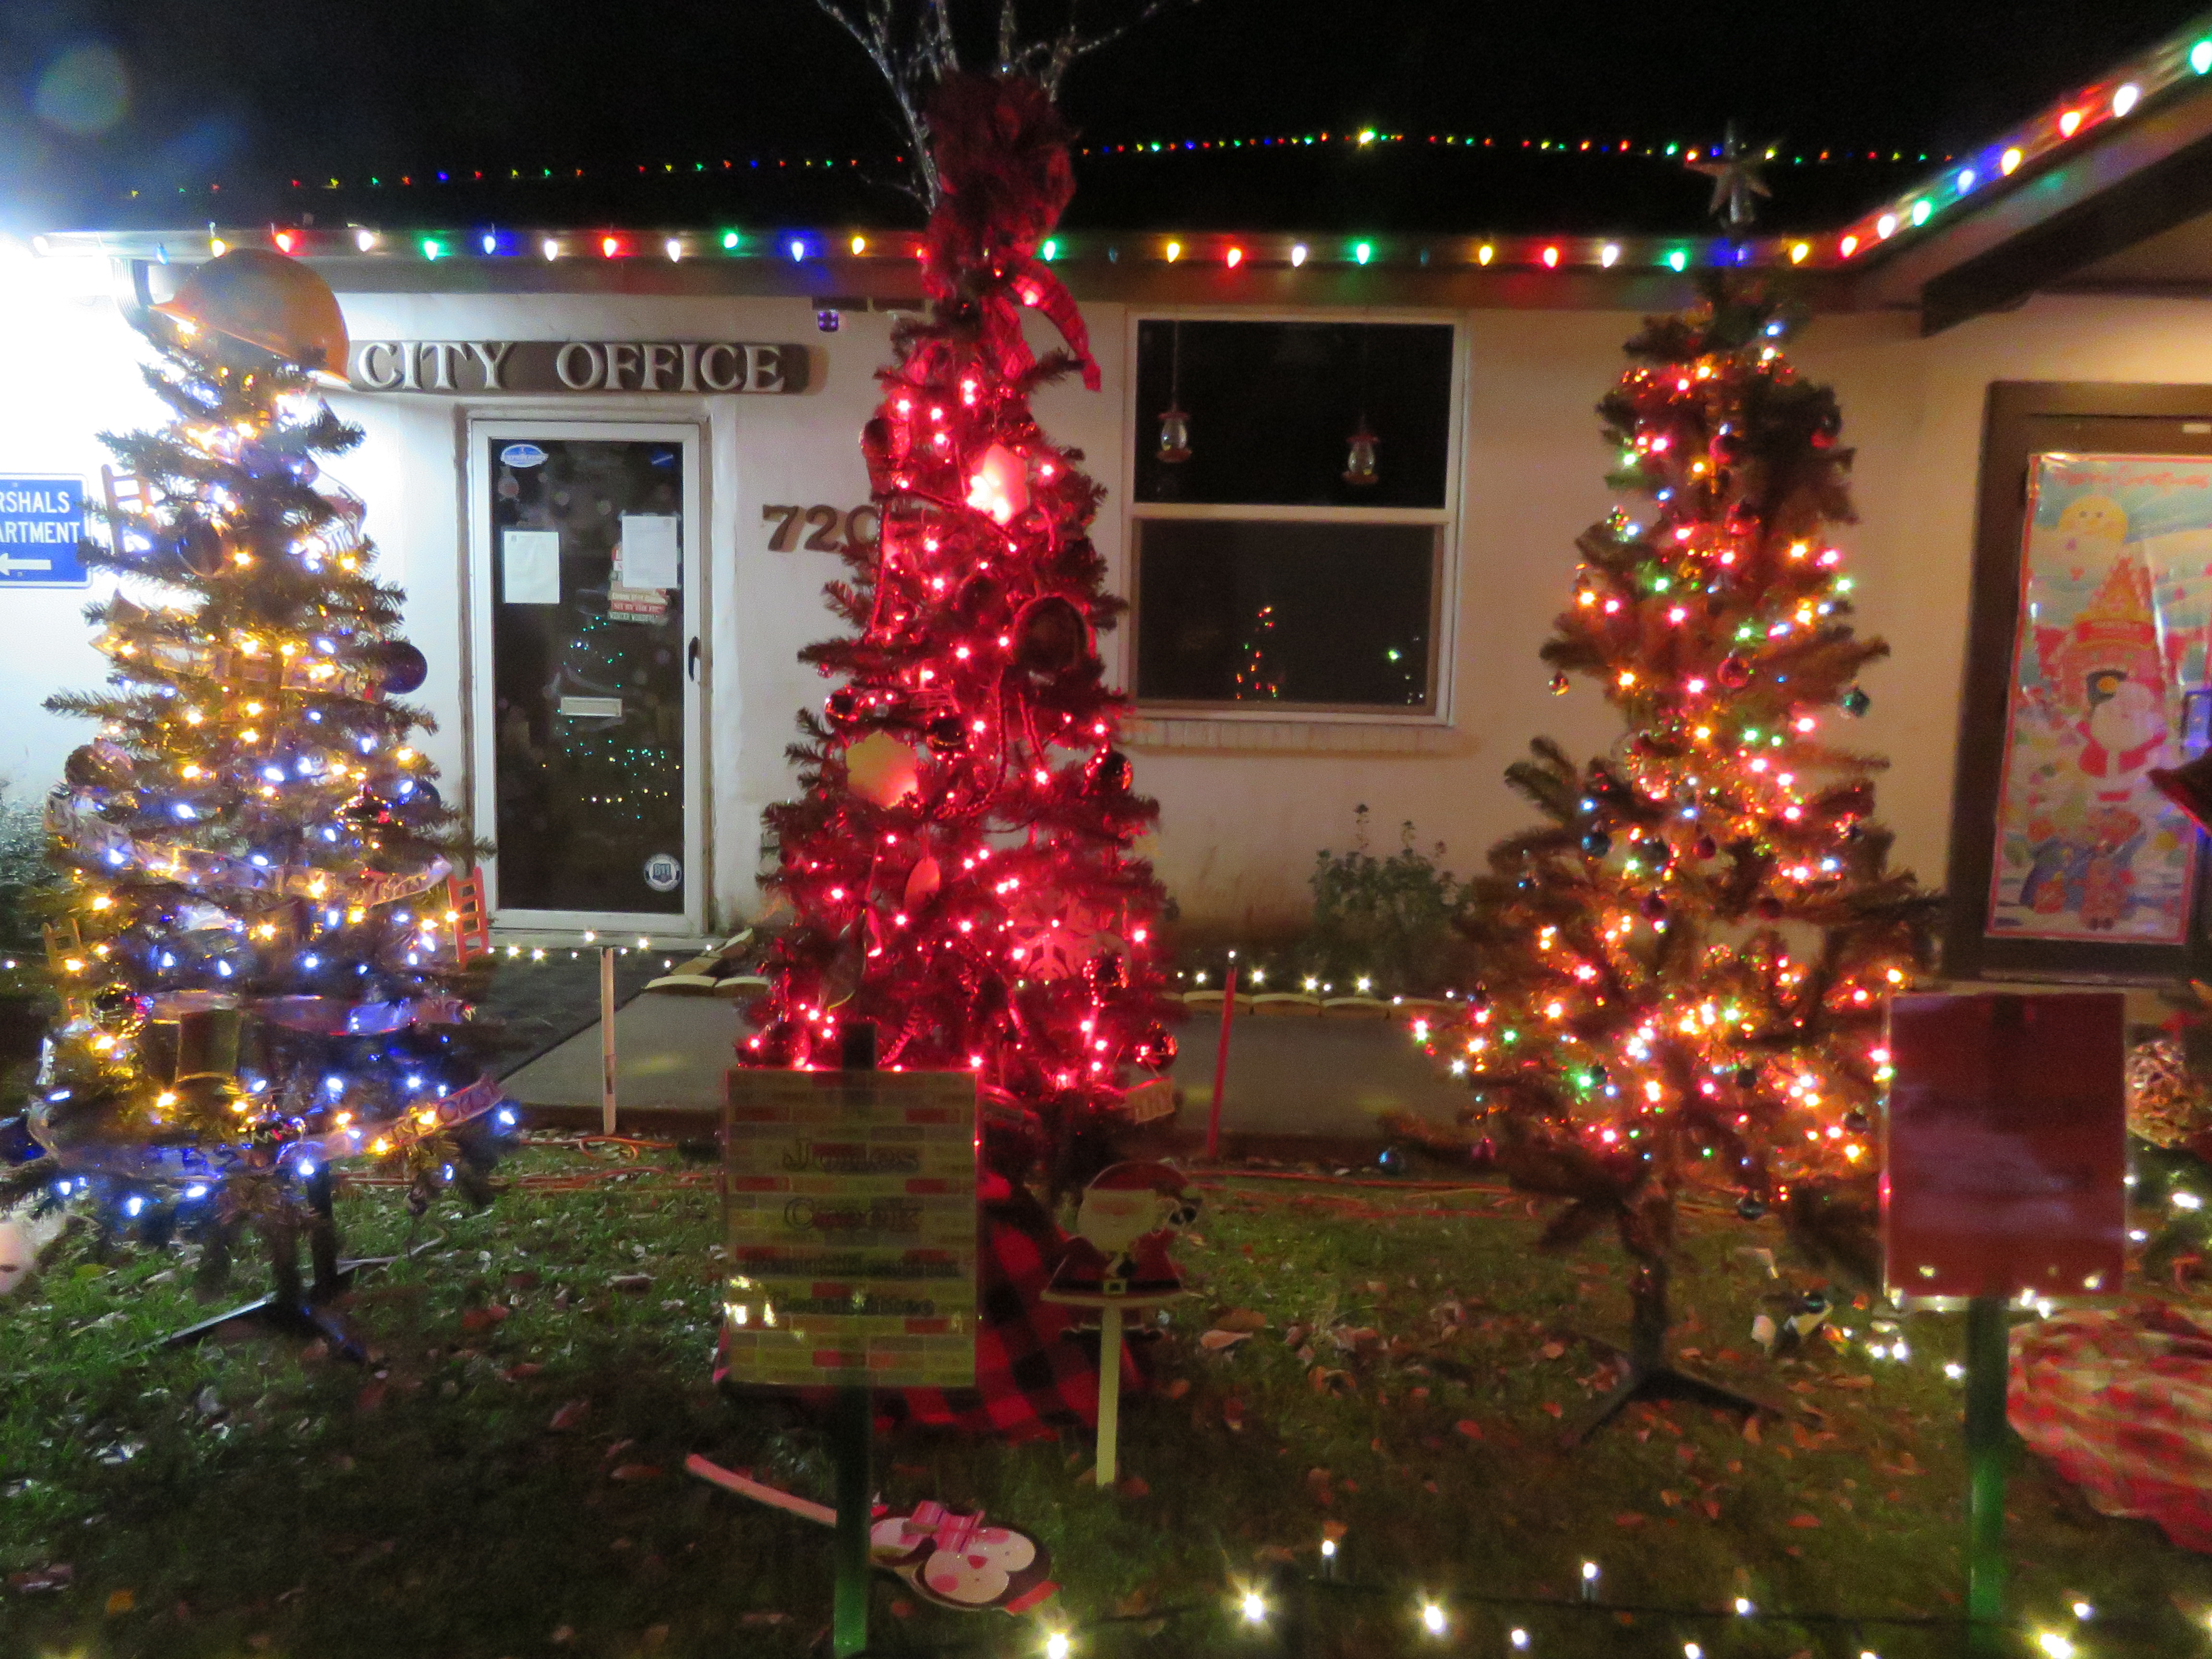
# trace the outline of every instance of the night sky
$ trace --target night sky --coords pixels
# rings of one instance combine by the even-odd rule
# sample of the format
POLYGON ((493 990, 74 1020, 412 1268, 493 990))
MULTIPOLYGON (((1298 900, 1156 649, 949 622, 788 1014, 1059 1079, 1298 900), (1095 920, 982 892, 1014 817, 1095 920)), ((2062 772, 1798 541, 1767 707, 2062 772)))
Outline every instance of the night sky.
MULTIPOLYGON (((871 67, 806 0, 10 0, 0 15, 0 220, 15 228, 100 223, 128 189, 247 188, 297 172, 345 175, 434 167, 600 167, 734 153, 891 152, 896 131, 871 67)), ((1635 5, 1595 0, 1492 4, 1471 0, 1200 0, 1088 61, 1072 76, 1063 100, 1086 136, 1098 141, 1292 131, 1359 125, 1537 137, 1711 138, 1731 116, 1752 136, 1808 147, 1943 151, 1981 138, 2181 26, 2202 8, 2182 0, 1832 0, 1827 5, 1691 0, 1635 5)))

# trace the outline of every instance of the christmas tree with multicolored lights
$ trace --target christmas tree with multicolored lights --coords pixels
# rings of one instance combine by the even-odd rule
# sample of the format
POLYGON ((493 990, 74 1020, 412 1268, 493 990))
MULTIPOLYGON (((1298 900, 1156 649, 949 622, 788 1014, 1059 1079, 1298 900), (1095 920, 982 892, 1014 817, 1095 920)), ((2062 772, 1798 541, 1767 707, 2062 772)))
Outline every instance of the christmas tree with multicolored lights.
POLYGON ((1073 371, 1098 386, 1080 315, 1037 252, 1073 191, 1066 129, 1042 86, 1025 77, 951 73, 938 84, 927 112, 937 196, 922 265, 931 314, 899 330, 879 408, 861 436, 882 532, 876 544, 846 550, 853 577, 830 587, 830 606, 854 631, 802 653, 839 685, 801 720, 801 798, 769 811, 780 860, 767 883, 793 915, 769 958, 770 987, 741 1059, 764 1066, 835 1066, 847 1027, 872 1023, 883 1066, 975 1069, 983 1088, 987 1158, 1011 1177, 1041 1169, 1056 1186, 1080 1178, 1133 1086, 1172 1060, 1155 932, 1162 890, 1131 846, 1157 815, 1114 741, 1127 702, 1106 684, 1095 637, 1123 608, 1104 588, 1105 564, 1087 533, 1103 492, 1032 418, 1036 390, 1073 371), (1037 309, 1060 329, 1068 348, 1036 359, 1022 337, 1023 310, 1037 309))
POLYGON ((1600 408, 1620 459, 1612 483, 1649 500, 1636 514, 1620 509, 1583 535, 1573 600, 1541 651, 1563 692, 1576 674, 1595 679, 1627 726, 1612 756, 1577 767, 1548 740, 1507 774, 1547 821, 1492 848, 1466 926, 1480 950, 1481 983, 1462 1017, 1428 1034, 1429 1047, 1476 1091, 1468 1115, 1517 1185, 1566 1200, 1548 1240, 1568 1244, 1610 1225, 1637 1265, 1630 1389, 1681 1380, 1663 1367, 1669 1249, 1678 1196, 1694 1187, 1731 1194, 1748 1218, 1774 1207, 1801 1237, 1832 1260, 1865 1259, 1879 1144, 1869 1116, 1887 1079, 1884 1002, 1925 962, 1936 898, 1887 863, 1892 836, 1873 820, 1875 760, 1837 745, 1835 726, 1869 706, 1856 678, 1887 647, 1856 635, 1834 526, 1852 520, 1835 396, 1797 374, 1784 353, 1788 319, 1758 291, 1728 285, 1690 313, 1652 319, 1627 348, 1634 363, 1600 408))
POLYGON ((359 442, 322 400, 312 371, 343 365, 346 337, 335 300, 312 271, 276 254, 245 249, 203 266, 141 325, 160 355, 146 379, 171 416, 161 428, 112 436, 107 541, 86 556, 122 583, 89 611, 111 669, 106 690, 53 697, 47 707, 99 722, 47 809, 52 854, 66 890, 47 944, 64 1008, 27 1121, 37 1153, 0 1184, 0 1199, 39 1188, 88 1208, 107 1229, 159 1243, 179 1234, 199 1242, 212 1278, 246 1231, 265 1239, 282 1305, 298 1306, 297 1237, 313 1243, 318 1289, 334 1282, 331 1166, 361 1159, 405 1172, 417 1212, 448 1183, 480 1200, 498 1137, 514 1118, 483 1066, 488 1035, 471 1022, 447 878, 471 845, 414 738, 428 717, 395 698, 423 682, 425 660, 398 633, 401 594, 374 578, 360 501, 324 476, 318 460, 359 442))

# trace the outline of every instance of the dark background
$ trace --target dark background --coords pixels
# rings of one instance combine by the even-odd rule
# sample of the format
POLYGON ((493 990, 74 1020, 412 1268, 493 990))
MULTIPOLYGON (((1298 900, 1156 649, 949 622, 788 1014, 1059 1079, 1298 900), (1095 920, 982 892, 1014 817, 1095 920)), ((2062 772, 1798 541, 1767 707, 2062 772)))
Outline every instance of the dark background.
MULTIPOLYGON (((860 155, 884 165, 902 144, 871 67, 805 0, 659 0, 642 5, 554 0, 9 0, 0 14, 0 215, 12 228, 116 222, 132 190, 177 204, 173 222, 209 216, 198 194, 215 181, 258 204, 289 176, 552 167, 615 170, 719 155, 860 155)), ((1525 137, 1709 141, 1732 116, 1753 136, 1798 147, 1942 152, 1982 138, 2179 27, 2201 8, 2177 0, 1838 0, 1807 6, 1724 0, 1548 0, 1538 5, 1455 0, 1203 0, 1082 64, 1066 85, 1064 104, 1092 142, 1380 126, 1525 137)), ((1172 161, 1119 161, 1140 198, 1173 201, 1172 161)))
POLYGON ((1150 441, 1139 451, 1135 498, 1140 501, 1199 504, 1441 508, 1446 501, 1453 330, 1436 325, 1145 320, 1138 325, 1138 408, 1151 412, 1180 404, 1194 433, 1191 457, 1178 464, 1162 463, 1150 441), (1376 483, 1361 489, 1344 483, 1348 434, 1364 421, 1378 439, 1382 461, 1376 483))

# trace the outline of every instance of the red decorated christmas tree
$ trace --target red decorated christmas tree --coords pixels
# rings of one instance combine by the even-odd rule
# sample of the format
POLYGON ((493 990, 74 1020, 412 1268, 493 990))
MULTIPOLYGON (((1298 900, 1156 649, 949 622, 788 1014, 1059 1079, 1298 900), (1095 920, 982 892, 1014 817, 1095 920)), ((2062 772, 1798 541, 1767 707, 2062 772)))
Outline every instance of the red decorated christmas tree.
POLYGON ((829 603, 854 631, 808 648, 802 657, 842 683, 800 720, 801 798, 769 810, 780 864, 766 883, 790 905, 793 920, 772 949, 769 989, 740 1058, 763 1066, 835 1066, 846 1029, 871 1022, 884 1067, 974 1069, 981 1075, 989 1162, 1014 1178, 1041 1168, 1055 1187, 1081 1178, 1133 1087, 1173 1059, 1156 957, 1159 886, 1130 846, 1157 814, 1114 743, 1127 700, 1105 684, 1095 637, 1124 607, 1103 589, 1105 566, 1087 532, 1103 491, 1036 426, 1029 404, 1036 388, 1073 371, 1097 387, 1083 324, 1066 291, 1036 254, 1073 191, 1067 131, 1044 88, 1025 77, 951 74, 938 86, 927 114, 938 191, 923 263, 931 315, 899 329, 879 410, 861 434, 882 532, 877 546, 848 549, 852 579, 830 585, 829 603), (1022 337, 1023 309, 1038 309, 1059 328, 1067 346, 1037 360, 1022 337))
POLYGON ((1881 1042, 1886 999, 1925 960, 1934 897, 1887 863, 1892 836, 1872 819, 1875 761, 1834 745, 1832 728, 1868 705, 1856 677, 1887 647, 1856 635, 1833 526, 1851 518, 1834 393, 1799 376, 1784 353, 1786 319, 1758 294, 1723 289, 1693 312, 1651 320, 1627 349, 1635 362, 1600 409, 1620 454, 1614 485, 1650 498, 1638 515, 1620 510, 1583 536, 1573 600, 1542 651, 1564 692, 1573 673, 1594 678, 1627 726, 1612 756, 1578 768, 1547 740, 1507 775, 1547 820, 1493 847, 1467 925, 1480 950, 1481 991, 1430 1043, 1477 1091, 1468 1115, 1517 1185, 1566 1200, 1548 1242, 1565 1245, 1610 1225, 1638 1267, 1630 1388, 1690 1382, 1663 1367, 1668 1257, 1677 1195, 1693 1184, 1734 1194, 1747 1218, 1774 1206, 1801 1237, 1832 1260, 1867 1262, 1877 1141, 1869 1116, 1888 1074, 1881 1042))

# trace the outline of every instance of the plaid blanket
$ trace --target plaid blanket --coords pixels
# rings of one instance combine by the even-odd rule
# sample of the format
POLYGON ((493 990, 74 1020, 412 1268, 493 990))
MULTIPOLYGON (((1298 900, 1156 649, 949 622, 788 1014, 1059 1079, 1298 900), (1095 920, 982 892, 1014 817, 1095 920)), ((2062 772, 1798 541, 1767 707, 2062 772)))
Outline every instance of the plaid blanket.
MULTIPOLYGON (((1053 1435, 1066 1429, 1096 1429, 1098 1350, 1095 1339, 1085 1342, 1078 1328, 1081 1311, 1039 1301, 1067 1240, 1032 1194, 1000 1176, 986 1174, 981 1183, 981 1239, 975 1387, 966 1389, 912 1389, 875 1391, 878 1427, 902 1423, 946 1428, 1016 1441, 1053 1435)), ((1141 1388, 1144 1376, 1125 1346, 1122 1388, 1125 1395, 1141 1388)), ((811 1406, 828 1403, 830 1389, 795 1390, 798 1398, 811 1406)), ((726 1367, 719 1346, 714 1377, 722 1382, 726 1367)))
POLYGON ((2147 1300, 2124 1310, 2070 1312, 2013 1331, 2008 1404, 2009 1422, 2035 1452, 2050 1462, 2103 1514, 2152 1520, 2179 1547, 2212 1553, 2212 1333, 2162 1304, 2147 1300))

